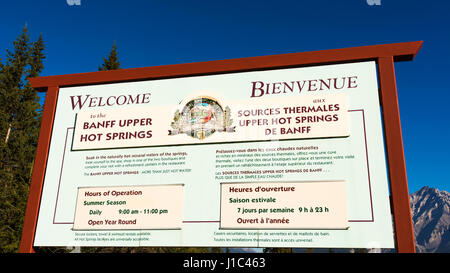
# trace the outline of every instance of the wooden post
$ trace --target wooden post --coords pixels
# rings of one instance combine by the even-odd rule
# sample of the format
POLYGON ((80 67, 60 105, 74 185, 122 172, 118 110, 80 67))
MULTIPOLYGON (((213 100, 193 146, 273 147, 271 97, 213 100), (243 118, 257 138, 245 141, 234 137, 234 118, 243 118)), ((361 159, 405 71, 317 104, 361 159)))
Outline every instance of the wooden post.
POLYGON ((52 131, 54 115, 55 113, 59 87, 55 86, 51 86, 47 90, 38 142, 34 164, 27 205, 22 233, 22 237, 19 248, 19 253, 34 253, 33 245, 37 223, 42 190, 44 179, 48 153, 52 131))
POLYGON ((378 58, 378 69, 381 92, 381 101, 385 131, 386 148, 389 171, 390 187, 392 198, 394 221, 397 246, 398 253, 415 253, 415 244, 411 213, 408 187, 402 137, 396 85, 394 63, 393 56, 387 56, 378 58))

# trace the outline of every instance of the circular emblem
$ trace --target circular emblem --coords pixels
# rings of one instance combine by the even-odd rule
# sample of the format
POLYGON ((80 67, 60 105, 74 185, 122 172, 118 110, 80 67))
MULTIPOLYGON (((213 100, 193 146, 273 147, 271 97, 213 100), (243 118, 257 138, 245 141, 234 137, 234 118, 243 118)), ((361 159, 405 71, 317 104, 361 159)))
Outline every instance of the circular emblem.
POLYGON ((223 110, 219 103, 213 99, 206 97, 200 97, 202 98, 197 98, 190 101, 185 105, 182 111, 181 115, 187 118, 187 122, 190 127, 190 135, 195 138, 203 139, 209 136, 215 132, 217 128, 217 125, 222 123, 223 110))
POLYGON ((223 109, 219 102, 213 98, 204 96, 190 100, 182 109, 180 113, 178 110, 175 112, 174 119, 171 126, 174 130, 169 130, 169 135, 175 135, 180 133, 184 133, 194 138, 202 140, 211 135, 217 131, 221 132, 226 131, 234 131, 234 127, 231 129, 232 120, 230 120, 230 111, 229 107, 223 109))

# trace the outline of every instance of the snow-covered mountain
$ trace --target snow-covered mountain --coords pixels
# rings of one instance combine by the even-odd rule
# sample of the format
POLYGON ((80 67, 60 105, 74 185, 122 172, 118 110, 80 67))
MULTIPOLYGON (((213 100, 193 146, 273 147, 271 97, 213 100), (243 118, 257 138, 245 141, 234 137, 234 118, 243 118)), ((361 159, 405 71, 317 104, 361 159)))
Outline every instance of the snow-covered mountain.
POLYGON ((441 252, 450 253, 450 196, 448 192, 425 186, 410 196, 410 200, 413 224, 416 243, 416 252, 436 253, 441 252))

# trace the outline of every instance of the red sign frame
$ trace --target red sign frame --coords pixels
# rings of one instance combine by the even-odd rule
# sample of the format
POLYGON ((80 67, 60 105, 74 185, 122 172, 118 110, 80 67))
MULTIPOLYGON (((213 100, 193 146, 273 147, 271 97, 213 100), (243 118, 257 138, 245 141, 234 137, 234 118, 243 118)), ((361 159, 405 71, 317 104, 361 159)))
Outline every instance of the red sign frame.
POLYGON ((394 62, 403 61, 412 61, 422 47, 423 41, 357 47, 307 52, 225 60, 127 69, 30 78, 31 85, 37 90, 46 94, 42 121, 33 171, 19 252, 24 253, 34 253, 33 245, 35 234, 51 136, 59 88, 71 86, 101 84, 143 80, 147 80, 229 73, 322 65, 366 61, 376 61, 378 69, 379 88, 385 139, 391 198, 391 206, 394 217, 397 253, 415 253, 415 242, 411 214, 407 179, 396 85, 394 62))

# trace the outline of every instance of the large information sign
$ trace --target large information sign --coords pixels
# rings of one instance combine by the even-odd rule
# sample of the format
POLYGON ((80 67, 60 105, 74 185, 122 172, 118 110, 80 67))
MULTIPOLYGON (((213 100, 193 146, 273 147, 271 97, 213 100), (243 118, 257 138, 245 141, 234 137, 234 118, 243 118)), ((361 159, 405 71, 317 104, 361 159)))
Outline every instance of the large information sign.
POLYGON ((34 246, 190 246, 245 247, 313 247, 360 248, 371 247, 394 248, 394 236, 389 199, 389 190, 375 61, 362 62, 160 79, 64 87, 59 88, 35 235, 34 246))

